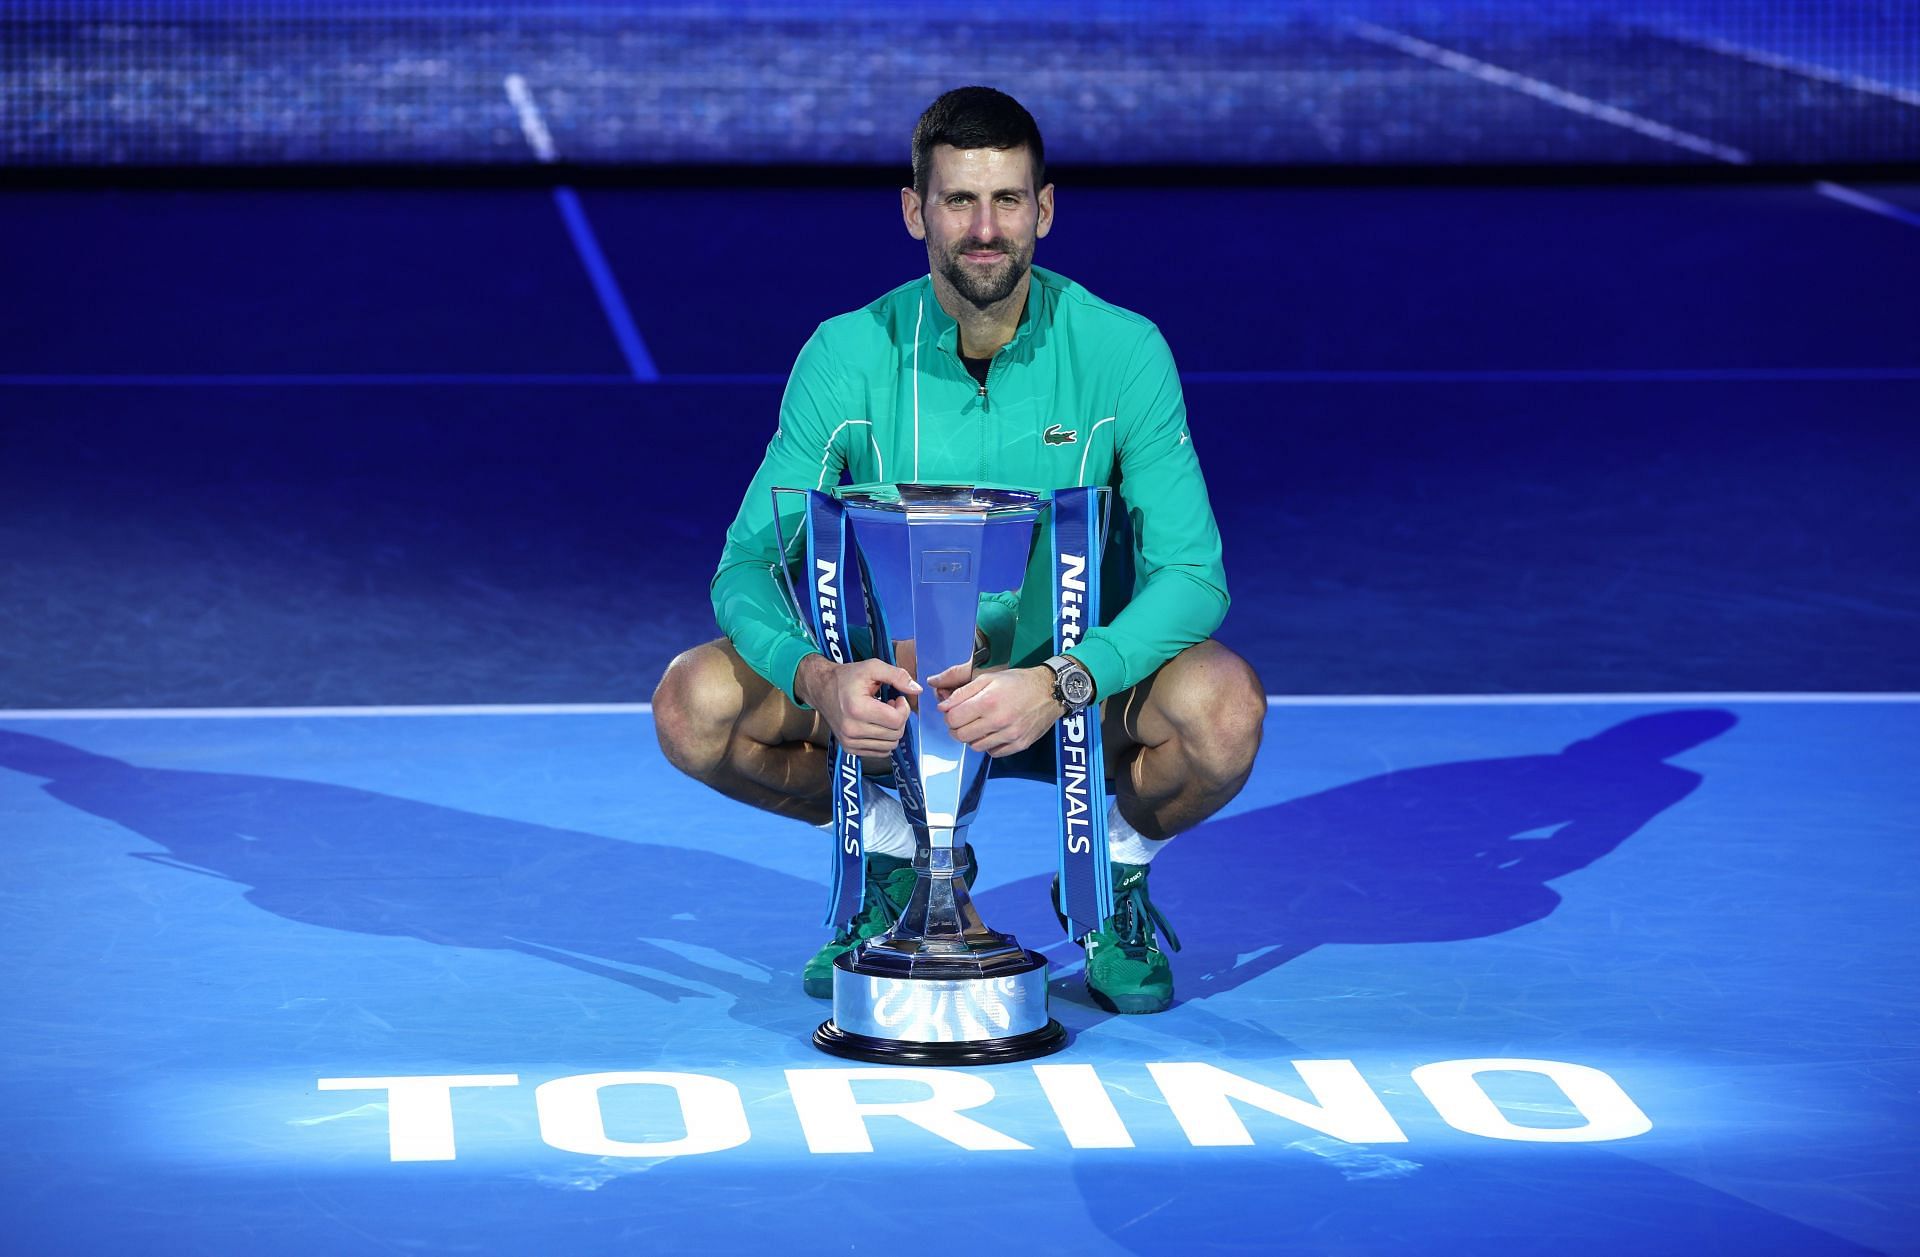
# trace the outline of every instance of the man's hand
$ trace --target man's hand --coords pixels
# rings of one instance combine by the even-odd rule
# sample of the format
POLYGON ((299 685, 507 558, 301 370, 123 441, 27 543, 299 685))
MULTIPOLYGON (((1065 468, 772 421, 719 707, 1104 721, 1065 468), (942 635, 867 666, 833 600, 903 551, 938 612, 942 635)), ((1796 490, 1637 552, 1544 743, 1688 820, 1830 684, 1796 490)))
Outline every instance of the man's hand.
POLYGON ((961 664, 930 678, 951 731, 971 748, 997 758, 1016 753, 1040 739, 1065 713, 1055 696, 1053 671, 1044 666, 986 672, 975 676, 971 664, 961 664))
POLYGON ((821 713, 841 745, 857 755, 882 756, 889 755, 902 737, 911 708, 905 694, 918 695, 921 688, 908 671, 875 659, 836 665, 819 653, 806 656, 795 675, 795 692, 804 702, 821 713), (902 692, 886 702, 879 698, 880 690, 888 685, 902 692))

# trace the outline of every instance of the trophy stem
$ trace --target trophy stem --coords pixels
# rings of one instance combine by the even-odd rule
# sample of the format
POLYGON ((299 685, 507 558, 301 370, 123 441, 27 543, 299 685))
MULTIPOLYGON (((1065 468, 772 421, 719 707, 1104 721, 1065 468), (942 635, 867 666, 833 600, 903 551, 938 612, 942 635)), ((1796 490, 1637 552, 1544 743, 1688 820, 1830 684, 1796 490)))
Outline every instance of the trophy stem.
POLYGON ((1029 954, 1010 936, 993 930, 983 922, 973 902, 964 870, 959 866, 955 849, 928 846, 923 836, 915 856, 916 883, 908 903, 889 931, 865 943, 852 954, 853 969, 860 973, 900 977, 965 979, 993 977, 1023 971, 1029 954))

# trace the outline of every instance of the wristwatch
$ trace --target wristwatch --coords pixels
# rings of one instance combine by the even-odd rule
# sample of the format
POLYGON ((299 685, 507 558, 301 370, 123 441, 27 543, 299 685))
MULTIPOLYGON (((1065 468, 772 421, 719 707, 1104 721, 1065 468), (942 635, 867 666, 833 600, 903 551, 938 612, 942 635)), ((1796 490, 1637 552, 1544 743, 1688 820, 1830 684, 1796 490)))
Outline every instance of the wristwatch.
POLYGON ((1065 654, 1052 656, 1044 662, 1054 675, 1053 697, 1065 708, 1068 715, 1077 714, 1093 703, 1095 698, 1095 685, 1090 673, 1083 665, 1065 654))

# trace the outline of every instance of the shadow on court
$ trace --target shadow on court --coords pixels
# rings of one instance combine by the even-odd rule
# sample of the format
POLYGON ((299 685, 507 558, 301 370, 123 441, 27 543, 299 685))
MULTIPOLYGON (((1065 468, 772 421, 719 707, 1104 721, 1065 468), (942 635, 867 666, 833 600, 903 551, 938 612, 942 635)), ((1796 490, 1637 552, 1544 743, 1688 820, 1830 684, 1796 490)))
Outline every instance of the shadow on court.
MULTIPOLYGON (((799 996, 796 968, 821 941, 812 910, 818 885, 709 851, 621 840, 453 809, 343 786, 264 776, 145 768, 30 734, 0 730, 0 766, 42 779, 50 796, 140 834, 165 850, 136 856, 245 885, 247 901, 289 920, 356 933, 522 953, 608 979, 669 1005, 720 998, 735 1021, 787 1033, 822 1009, 799 996)), ((1444 941, 1490 936, 1547 916, 1561 899, 1547 883, 1598 860, 1700 784, 1701 776, 1664 761, 1733 727, 1729 711, 1686 710, 1636 717, 1552 754, 1440 764, 1388 773, 1204 826, 1183 838, 1155 872, 1156 900, 1186 935, 1176 971, 1186 999, 1231 990, 1322 944, 1444 941)), ((1044 875, 999 887, 980 896, 987 918, 1033 935, 1025 919, 1046 896, 1044 875)), ((1069 1013, 1081 1028, 1100 1017, 1084 1006, 1069 1013)), ((1077 1001, 1077 981, 1055 987, 1077 1001)))
MULTIPOLYGON (((1556 753, 1436 764, 1386 773, 1201 826, 1178 841, 1154 867, 1154 899, 1180 933, 1184 949, 1174 960, 1180 995, 1188 1001, 1231 990, 1321 945, 1441 942, 1493 936, 1548 916, 1563 897, 1548 883, 1595 862, 1698 787, 1702 776, 1665 761, 1728 731, 1738 718, 1723 709, 1668 711, 1629 719, 1556 753)), ((1047 878, 1039 876, 982 896, 985 914, 997 920, 996 902, 1044 896, 1047 878)))
POLYGON ((627 841, 458 810, 343 786, 265 776, 144 768, 37 736, 0 729, 0 766, 45 779, 48 795, 124 827, 166 849, 135 856, 244 884, 248 902, 292 921, 362 934, 413 938, 436 944, 519 952, 608 979, 668 1005, 731 1000, 728 1012, 739 1022, 791 1032, 820 1013, 799 995, 798 966, 819 942, 813 907, 821 895, 818 885, 729 857, 680 847, 627 841))

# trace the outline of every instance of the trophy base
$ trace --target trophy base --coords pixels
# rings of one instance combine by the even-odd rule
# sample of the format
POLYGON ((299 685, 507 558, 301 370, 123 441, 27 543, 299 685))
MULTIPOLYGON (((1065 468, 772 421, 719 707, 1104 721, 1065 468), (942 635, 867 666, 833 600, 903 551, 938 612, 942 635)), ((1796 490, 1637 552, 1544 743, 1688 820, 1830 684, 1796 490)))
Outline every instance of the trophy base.
POLYGON ((840 1030, 831 1020, 822 1023, 813 1036, 813 1043, 820 1050, 842 1058, 892 1065, 969 1066, 1016 1062, 1049 1055, 1063 1049, 1069 1040, 1066 1031, 1057 1020, 1049 1020, 1043 1028, 1014 1036, 982 1040, 929 1042, 877 1038, 840 1030))
MULTIPOLYGON (((812 1041, 822 1050, 841 1057, 882 1063, 933 1065, 976 1065, 1024 1060, 1056 1052, 1067 1044, 1065 1028, 1047 1015, 1047 962, 1039 954, 1021 949, 1014 969, 989 976, 899 976, 863 971, 857 949, 835 961, 833 1002, 834 1016, 817 1030, 812 1041)), ((929 966, 937 974, 949 967, 929 966)))

